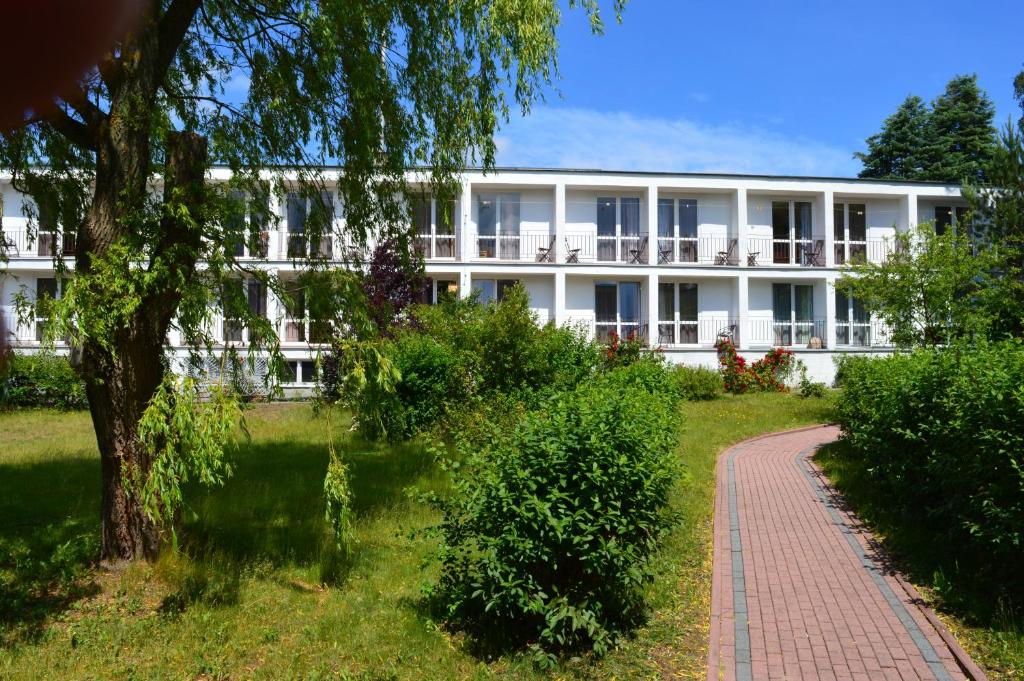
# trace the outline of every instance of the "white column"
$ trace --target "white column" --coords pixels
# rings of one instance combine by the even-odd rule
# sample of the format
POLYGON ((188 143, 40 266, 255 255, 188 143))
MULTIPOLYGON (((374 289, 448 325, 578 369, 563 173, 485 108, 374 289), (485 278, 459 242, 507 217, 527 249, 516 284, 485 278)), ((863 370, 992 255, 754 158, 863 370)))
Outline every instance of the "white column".
MULTIPOLYGON (((748 221, 748 206, 747 189, 738 187, 733 198, 733 205, 732 216, 735 226, 735 233, 737 240, 737 256, 739 267, 747 267, 747 253, 748 251, 747 240, 749 228, 748 221)), ((727 244, 725 250, 729 250, 727 244)))
MULTIPOLYGON (((460 222, 458 230, 459 234, 458 240, 460 253, 460 260, 465 263, 470 261, 474 246, 471 222, 472 212, 472 188, 469 180, 463 180, 460 202, 460 222)), ((465 297, 468 293, 464 295, 460 283, 460 297, 465 297)))
POLYGON ((827 267, 835 267, 834 257, 835 253, 834 244, 834 192, 831 190, 825 190, 821 197, 821 206, 824 228, 824 261, 827 267))
POLYGON ((836 349, 836 314, 834 277, 830 277, 825 283, 826 311, 826 330, 825 347, 831 350, 836 349))
POLYGON ((658 241, 657 243, 658 225, 657 207, 658 195, 658 187, 653 184, 648 186, 647 191, 647 252, 648 264, 657 264, 658 241))
POLYGON ((658 335, 658 299, 659 277, 657 273, 648 274, 647 308, 648 330, 648 341, 652 347, 657 345, 658 335))
MULTIPOLYGON (((737 322, 737 336, 736 343, 737 347, 747 347, 750 334, 748 326, 748 309, 749 305, 748 284, 748 275, 745 273, 740 273, 737 278, 736 296, 737 322)), ((745 254, 740 260, 745 262, 745 254)))
MULTIPOLYGON (((274 327, 280 341, 283 341, 282 333, 283 329, 280 318, 283 317, 283 307, 280 301, 273 291, 268 288, 267 293, 267 318, 274 327)), ((274 280, 279 278, 279 273, 276 268, 272 268, 268 270, 269 279, 274 280)))
POLYGON ((458 293, 460 299, 465 299, 469 297, 472 289, 471 274, 468 268, 464 268, 459 274, 459 288, 458 293))
POLYGON ((908 231, 916 225, 918 221, 918 198, 916 194, 911 192, 904 196, 901 196, 899 201, 900 209, 899 222, 897 226, 899 231, 908 231))
MULTIPOLYGON (((555 250, 555 257, 554 261, 557 263, 565 263, 566 254, 565 220, 566 212, 566 188, 564 182, 558 182, 554 188, 554 192, 555 250)), ((563 277, 563 287, 564 285, 564 275, 563 277)))
POLYGON ((554 321, 557 326, 561 326, 566 323, 566 279, 564 270, 560 269, 554 273, 554 321))
POLYGON ((268 198, 268 211, 270 215, 267 251, 268 260, 274 260, 283 259, 286 255, 286 240, 282 235, 283 231, 287 229, 286 216, 282 217, 282 204, 281 199, 276 192, 270 191, 268 198))

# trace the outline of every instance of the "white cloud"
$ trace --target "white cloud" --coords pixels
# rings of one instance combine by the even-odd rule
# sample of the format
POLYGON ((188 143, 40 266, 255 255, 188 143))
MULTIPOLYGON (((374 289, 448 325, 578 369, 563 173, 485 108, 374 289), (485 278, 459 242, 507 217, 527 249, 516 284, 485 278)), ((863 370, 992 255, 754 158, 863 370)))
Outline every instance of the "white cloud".
POLYGON ((850 151, 809 139, 771 132, 750 124, 710 125, 683 118, 646 117, 624 112, 604 112, 575 108, 536 108, 528 117, 514 119, 501 130, 496 140, 498 165, 591 169, 832 176, 854 176, 859 168, 850 151))

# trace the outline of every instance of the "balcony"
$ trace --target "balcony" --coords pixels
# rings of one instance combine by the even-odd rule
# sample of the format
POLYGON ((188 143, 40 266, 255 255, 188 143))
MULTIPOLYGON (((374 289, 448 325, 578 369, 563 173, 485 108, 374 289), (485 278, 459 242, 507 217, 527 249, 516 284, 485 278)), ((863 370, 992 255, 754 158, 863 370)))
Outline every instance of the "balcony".
POLYGON ((597 263, 601 264, 612 263, 639 265, 649 263, 649 239, 646 233, 622 236, 608 235, 598 235, 593 232, 568 232, 565 237, 565 263, 597 263))
POLYGON ((416 252, 425 261, 437 260, 455 260, 458 254, 455 234, 419 234, 414 239, 414 248, 416 252))
POLYGON ((848 321, 836 321, 835 326, 837 347, 862 348, 885 348, 893 346, 888 330, 878 319, 864 322, 848 321))
POLYGON ((738 265, 737 245, 739 241, 735 238, 727 237, 658 237, 658 254, 657 261, 659 265, 693 264, 708 265, 738 265))
POLYGON ((471 260, 484 261, 550 263, 556 260, 556 236, 548 231, 523 231, 516 233, 481 234, 477 233, 472 234, 471 239, 473 250, 470 255, 471 260))
POLYGON ((695 320, 666 320, 658 322, 658 332, 657 345, 669 348, 709 348, 713 347, 719 338, 726 338, 735 340, 738 320, 730 317, 709 317, 695 320))
POLYGON ((746 333, 742 335, 741 341, 744 346, 768 345, 774 347, 788 347, 814 349, 826 348, 826 333, 827 323, 824 318, 781 320, 770 318, 749 318, 747 322, 746 333))
POLYGON ((329 344, 333 334, 330 322, 300 318, 286 318, 279 323, 278 335, 283 346, 329 344))
POLYGON ((13 258, 32 257, 52 257, 59 255, 66 257, 72 257, 75 253, 75 235, 70 233, 62 235, 52 231, 37 231, 30 235, 27 228, 4 228, 2 234, 3 244, 0 250, 8 256, 13 258))
POLYGON ((836 266, 861 262, 868 262, 876 264, 884 264, 896 249, 896 241, 891 238, 873 238, 860 241, 835 241, 834 246, 834 262, 836 266))
POLYGON ((754 267, 778 265, 784 266, 825 267, 824 239, 778 239, 767 237, 752 237, 747 239, 747 266, 754 267))

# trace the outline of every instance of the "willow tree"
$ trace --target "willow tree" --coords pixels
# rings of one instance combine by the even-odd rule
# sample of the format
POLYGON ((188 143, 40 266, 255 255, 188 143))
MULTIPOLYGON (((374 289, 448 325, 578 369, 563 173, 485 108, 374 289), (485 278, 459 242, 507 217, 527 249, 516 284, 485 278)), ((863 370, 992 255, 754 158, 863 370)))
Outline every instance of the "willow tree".
MULTIPOLYGON (((0 139, 0 166, 13 174, 15 187, 33 198, 29 211, 55 218, 64 243, 74 243, 74 273, 66 273, 63 298, 52 305, 57 323, 49 326, 81 348, 80 370, 85 381, 102 467, 102 559, 113 562, 154 556, 159 533, 135 486, 153 474, 153 450, 140 437, 140 421, 170 372, 164 343, 174 327, 190 347, 203 347, 211 304, 223 304, 249 327, 251 347, 275 355, 278 343, 271 324, 248 311, 243 295, 229 283, 244 272, 279 288, 276 278, 236 258, 238 241, 251 237, 252 222, 236 220, 242 191, 259 211, 267 194, 295 190, 313 198, 324 184, 323 164, 340 166, 337 190, 345 212, 345 236, 360 243, 374 229, 404 237, 407 168, 417 165, 436 194, 451 193, 465 164, 494 165, 494 130, 515 106, 525 113, 555 77, 559 9, 556 0, 145 0, 141 20, 79 79, 77 91, 59 97, 39 115, 27 111, 22 125, 0 139), (232 180, 220 185, 209 180, 212 164, 228 166, 232 180)), ((311 216, 306 235, 314 244, 334 222, 311 216)), ((586 13, 595 32, 602 29, 596 0, 575 0, 586 13)), ((311 269, 328 267, 314 255, 305 257, 311 269)))

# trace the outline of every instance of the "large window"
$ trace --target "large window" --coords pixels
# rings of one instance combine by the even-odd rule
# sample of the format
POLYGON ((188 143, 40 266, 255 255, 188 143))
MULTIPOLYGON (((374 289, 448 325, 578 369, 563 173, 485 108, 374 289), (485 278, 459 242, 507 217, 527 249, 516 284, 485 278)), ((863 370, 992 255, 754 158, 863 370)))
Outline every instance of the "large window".
POLYGON ((518 280, 512 279, 473 279, 473 291, 478 294, 478 300, 482 303, 492 303, 504 300, 507 294, 518 282, 518 280))
POLYGON ((332 239, 335 213, 333 193, 325 190, 317 198, 309 199, 303 194, 295 192, 289 193, 286 198, 286 225, 288 233, 287 248, 287 256, 292 258, 311 257, 319 257, 330 258, 332 254, 332 239))
POLYGON ((60 287, 56 278, 50 277, 41 277, 36 279, 35 316, 35 336, 37 341, 41 342, 45 339, 48 320, 51 314, 51 307, 50 302, 56 300, 60 297, 60 287))
POLYGON ((772 284, 774 346, 810 345, 812 337, 821 340, 822 334, 814 317, 813 302, 813 285, 772 284))
POLYGON ((245 192, 233 191, 230 193, 231 209, 225 223, 225 235, 228 246, 235 257, 267 257, 269 240, 269 197, 249 197, 245 192))
POLYGON ((446 297, 458 297, 458 282, 454 279, 436 279, 427 277, 419 298, 418 302, 429 305, 441 303, 446 297))
POLYGON ((699 343, 698 324, 698 284, 688 283, 661 283, 659 285, 659 304, 658 326, 659 344, 695 344, 699 343))
POLYGON ((456 205, 455 201, 440 201, 431 197, 420 197, 414 202, 412 216, 417 251, 423 259, 450 258, 455 257, 455 225, 456 205))
POLYGON ((854 204, 836 203, 834 207, 834 249, 835 263, 838 265, 856 261, 862 261, 867 258, 866 208, 865 204, 854 204))
POLYGON ((804 201, 772 201, 773 262, 779 264, 820 264, 820 248, 815 250, 816 245, 812 243, 813 218, 812 203, 804 201))
POLYGON ((518 260, 520 256, 520 194, 507 193, 509 194, 479 194, 477 200, 478 256, 484 258, 494 258, 518 260))
POLYGON ((641 237, 640 218, 640 199, 636 197, 597 197, 597 260, 603 261, 642 262, 644 241, 641 237))
POLYGON ((225 284, 223 294, 223 307, 222 340, 226 342, 248 342, 248 330, 241 319, 236 315, 237 307, 240 301, 244 300, 251 314, 258 317, 267 317, 267 287, 262 281, 250 280, 238 280, 225 284))
POLYGON ((951 229, 960 234, 966 235, 970 235, 970 225, 968 219, 968 208, 964 206, 936 206, 934 209, 934 225, 936 233, 940 235, 944 234, 951 229))
POLYGON ((836 318, 836 345, 848 345, 864 347, 872 345, 870 317, 862 302, 840 290, 835 290, 836 318))
POLYGON ((683 262, 696 262, 698 255, 698 202, 693 199, 682 199, 660 198, 658 202, 658 262, 662 263, 678 261, 683 262))
POLYGON ((595 326, 597 338, 604 342, 608 341, 614 333, 623 339, 641 334, 641 288, 639 282, 603 282, 595 284, 595 326))

